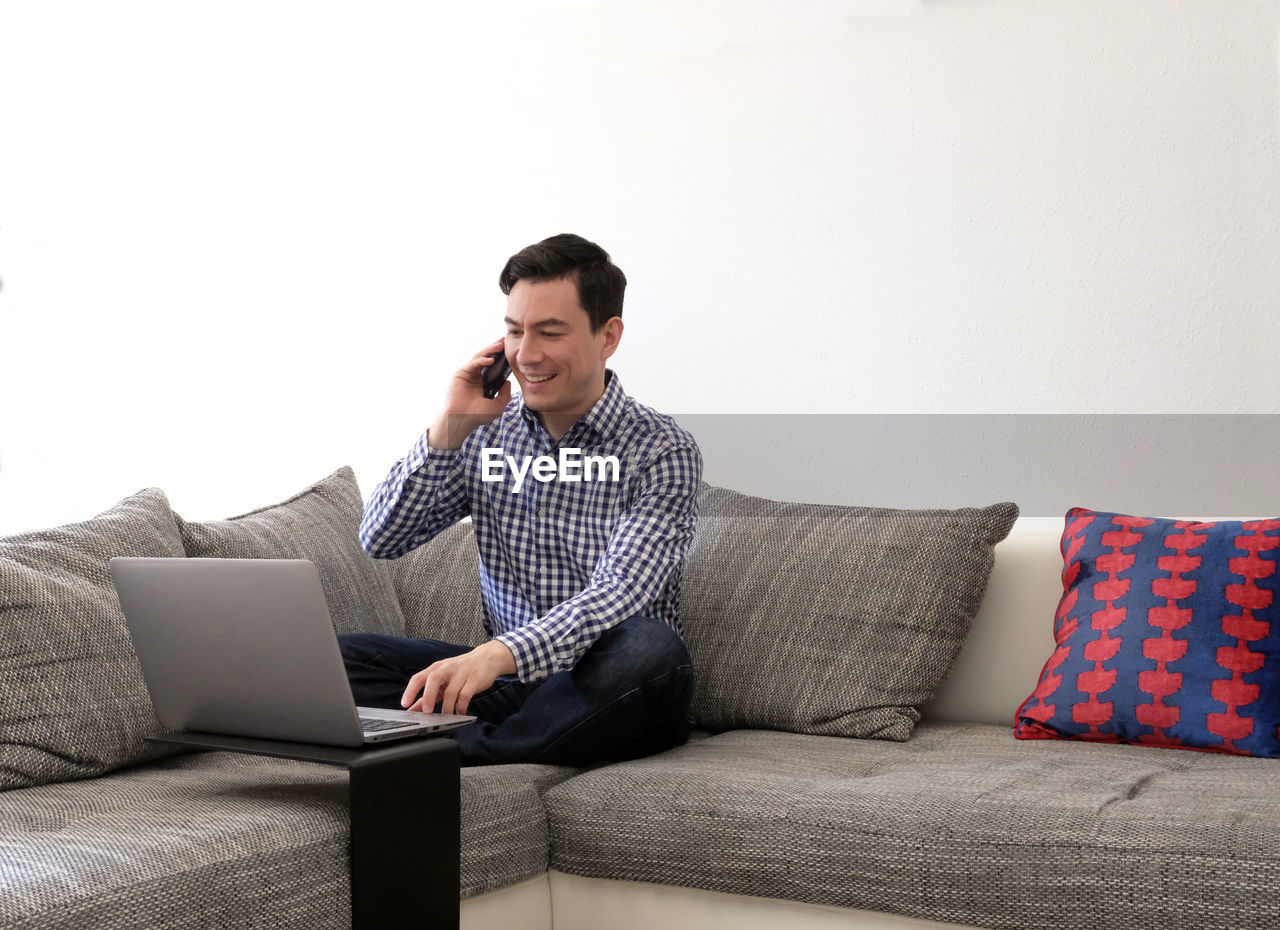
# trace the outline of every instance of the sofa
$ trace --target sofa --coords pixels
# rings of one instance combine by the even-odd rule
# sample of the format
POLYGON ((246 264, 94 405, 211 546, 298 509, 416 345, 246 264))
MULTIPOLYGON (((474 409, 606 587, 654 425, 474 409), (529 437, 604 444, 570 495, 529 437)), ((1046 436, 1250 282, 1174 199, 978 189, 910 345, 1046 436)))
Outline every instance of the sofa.
MULTIPOLYGON (((776 502, 705 484, 682 592, 682 617, 696 672, 695 733, 684 746, 647 758, 575 768, 539 764, 463 767, 461 783, 461 925, 473 928, 896 928, 952 926, 1017 928, 1270 927, 1280 925, 1280 782, 1270 758, 1083 739, 1015 739, 1014 723, 1046 689, 1063 644, 1063 520, 1018 516, 1015 505, 917 511, 776 502)), ((393 632, 473 643, 483 640, 475 549, 470 524, 460 523, 400 560, 370 560, 356 540, 362 502, 353 472, 344 467, 284 501, 223 520, 194 523, 173 512, 160 489, 145 489, 84 522, 0 538, 0 928, 339 928, 350 924, 345 773, 338 769, 259 756, 183 751, 144 740, 158 730, 106 568, 109 556, 309 558, 318 565, 336 632, 393 632)))

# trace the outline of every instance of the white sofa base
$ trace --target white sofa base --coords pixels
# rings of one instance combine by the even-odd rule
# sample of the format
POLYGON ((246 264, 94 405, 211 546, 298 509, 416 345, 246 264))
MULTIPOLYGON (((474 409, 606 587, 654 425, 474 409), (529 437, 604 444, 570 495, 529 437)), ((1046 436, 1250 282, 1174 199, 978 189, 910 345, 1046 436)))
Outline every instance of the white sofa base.
POLYGON ((462 900, 460 906, 460 930, 552 930, 552 901, 548 873, 484 894, 462 900))
POLYGON ((704 930, 823 930, 968 930, 957 924, 932 922, 856 909, 849 909, 669 886, 580 877, 552 870, 543 876, 461 902, 461 930, 509 930, 514 927, 530 930, 586 930, 670 930, 674 927, 694 927, 704 930))

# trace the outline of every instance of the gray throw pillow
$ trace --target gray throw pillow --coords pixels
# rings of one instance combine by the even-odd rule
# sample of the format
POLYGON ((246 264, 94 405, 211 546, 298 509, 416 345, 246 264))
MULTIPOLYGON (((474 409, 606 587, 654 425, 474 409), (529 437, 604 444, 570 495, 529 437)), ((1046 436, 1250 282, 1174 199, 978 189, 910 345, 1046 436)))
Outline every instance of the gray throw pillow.
POLYGON ((223 520, 200 523, 177 518, 183 546, 188 557, 247 558, 299 558, 312 560, 317 566, 335 630, 339 633, 368 632, 404 636, 404 622, 385 562, 371 558, 361 547, 358 532, 363 512, 361 494, 352 469, 346 466, 282 502, 223 520))
POLYGON ((802 733, 905 740, 956 658, 980 604, 993 562, 992 546, 1007 536, 1019 512, 1015 503, 1000 503, 982 509, 908 510, 778 502, 704 484, 700 496, 700 520, 685 567, 680 612, 695 669, 694 713, 698 725, 711 729, 764 728, 802 733))
POLYGON ((0 790, 86 778, 175 751, 144 742, 142 737, 160 731, 107 566, 112 556, 183 557, 184 550, 167 498, 160 489, 143 489, 90 520, 54 528, 27 532, 0 539, 0 790))
POLYGON ((407 636, 435 639, 460 645, 475 646, 487 640, 483 624, 483 609, 480 591, 478 554, 473 525, 469 522, 462 522, 447 529, 425 544, 390 562, 391 577, 405 618, 407 636))

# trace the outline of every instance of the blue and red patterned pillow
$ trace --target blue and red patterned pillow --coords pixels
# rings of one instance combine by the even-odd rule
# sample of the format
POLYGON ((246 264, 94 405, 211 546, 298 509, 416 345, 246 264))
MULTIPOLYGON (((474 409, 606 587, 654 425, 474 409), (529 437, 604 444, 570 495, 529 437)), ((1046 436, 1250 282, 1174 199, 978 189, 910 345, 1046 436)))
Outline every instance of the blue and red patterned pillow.
POLYGON ((1056 649, 1042 671, 1037 687, 1017 711, 1014 734, 1021 739, 1080 739, 1280 757, 1280 576, 1280 519, 1207 523, 1143 518, 1076 508, 1068 511, 1062 540, 1064 592, 1054 622, 1056 649))

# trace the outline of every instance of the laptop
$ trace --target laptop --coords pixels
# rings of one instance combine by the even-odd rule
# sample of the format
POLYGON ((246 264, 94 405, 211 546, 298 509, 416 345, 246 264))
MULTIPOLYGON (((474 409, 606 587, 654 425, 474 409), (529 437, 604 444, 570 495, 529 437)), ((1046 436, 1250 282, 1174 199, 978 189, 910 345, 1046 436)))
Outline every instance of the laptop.
POLYGON ((310 560, 113 557, 108 564, 158 719, 168 729, 351 747, 449 730, 475 721, 475 716, 435 714, 355 706, 317 567, 310 560))

